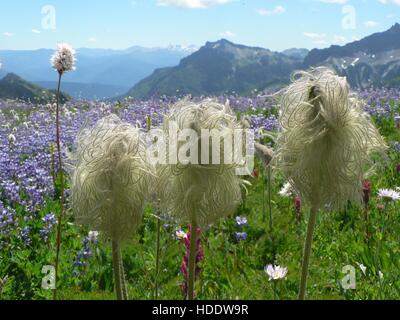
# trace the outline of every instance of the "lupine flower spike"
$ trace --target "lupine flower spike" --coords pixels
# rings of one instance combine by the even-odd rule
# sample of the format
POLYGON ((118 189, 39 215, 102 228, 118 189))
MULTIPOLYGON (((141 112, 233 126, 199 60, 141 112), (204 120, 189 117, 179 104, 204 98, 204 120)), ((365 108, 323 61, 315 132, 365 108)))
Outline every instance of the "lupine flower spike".
POLYGON ((304 253, 299 299, 305 299, 306 284, 312 240, 318 211, 321 206, 327 205, 331 208, 344 206, 349 200, 361 203, 362 197, 362 182, 366 174, 366 168, 370 163, 370 154, 374 151, 382 151, 386 149, 386 144, 373 124, 370 118, 362 108, 362 102, 354 95, 349 92, 349 86, 346 79, 335 75, 331 70, 324 68, 316 68, 309 72, 300 72, 296 74, 291 85, 283 93, 279 118, 282 129, 278 135, 277 146, 274 163, 284 174, 302 200, 311 207, 304 253))

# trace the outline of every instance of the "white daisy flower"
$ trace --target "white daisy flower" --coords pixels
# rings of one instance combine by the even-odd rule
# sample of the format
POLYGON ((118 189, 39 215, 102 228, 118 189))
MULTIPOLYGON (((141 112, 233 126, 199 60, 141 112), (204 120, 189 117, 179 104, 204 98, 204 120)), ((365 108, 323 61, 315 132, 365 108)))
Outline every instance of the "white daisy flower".
POLYGON ((279 192, 279 195, 283 197, 289 197, 293 196, 293 189, 290 183, 286 183, 279 192))
POLYGON ((385 201, 396 201, 400 200, 400 192, 395 191, 390 189, 380 189, 378 192, 378 197, 385 201))
POLYGON ((177 239, 182 240, 187 238, 188 237, 187 234, 188 233, 186 233, 182 230, 177 230, 175 234, 177 239))
POLYGON ((269 281, 274 280, 279 280, 285 278, 287 274, 288 270, 285 266, 285 268, 280 266, 274 266, 270 264, 265 267, 264 270, 267 274, 269 277, 269 281))

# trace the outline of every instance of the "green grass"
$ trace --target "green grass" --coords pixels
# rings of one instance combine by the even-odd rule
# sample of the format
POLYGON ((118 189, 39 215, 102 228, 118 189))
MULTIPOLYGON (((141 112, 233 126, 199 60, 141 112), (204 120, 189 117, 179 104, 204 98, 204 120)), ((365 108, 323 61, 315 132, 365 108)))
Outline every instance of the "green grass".
MULTIPOLYGON (((285 180, 275 172, 272 183, 272 206, 273 230, 269 228, 268 204, 264 207, 263 183, 267 181, 261 176, 249 179, 252 184, 243 204, 234 215, 221 221, 204 232, 202 238, 205 255, 200 279, 196 285, 197 299, 274 299, 273 283, 269 282, 264 270, 265 265, 273 262, 289 268, 287 278, 277 283, 276 299, 297 299, 301 263, 308 213, 308 208, 302 207, 302 220, 297 224, 294 213, 293 199, 281 197, 278 193, 285 180), (239 231, 235 221, 236 216, 247 216, 249 225, 243 229, 249 235, 245 241, 237 242, 235 232, 239 231)), ((337 300, 346 299, 400 299, 400 233, 399 204, 387 204, 385 211, 378 208, 377 190, 381 188, 394 188, 400 185, 400 175, 394 168, 400 161, 400 155, 391 149, 386 160, 379 159, 380 165, 370 179, 372 186, 367 235, 363 209, 359 206, 349 204, 346 210, 329 212, 324 210, 319 211, 313 247, 307 293, 307 299, 337 300), (356 278, 356 290, 344 290, 340 284, 346 274, 341 271, 346 266, 354 266, 356 278), (364 276, 358 264, 366 265, 367 270, 364 276), (383 279, 378 275, 383 272, 383 279)), ((67 212, 67 218, 64 222, 59 289, 59 298, 67 300, 114 300, 111 256, 109 243, 101 240, 97 246, 92 246, 93 256, 77 275, 73 273, 73 263, 77 254, 82 248, 82 240, 89 230, 76 226, 71 212, 67 212)), ((55 232, 47 245, 38 238, 32 239, 32 248, 23 248, 15 235, 11 237, 10 245, 3 251, 0 263, 0 276, 9 275, 9 279, 0 297, 4 299, 51 299, 51 292, 41 288, 42 277, 41 268, 54 263, 55 249, 55 232)), ((123 257, 130 299, 154 299, 155 282, 156 220, 150 205, 145 211, 142 227, 123 248, 123 257)), ((182 299, 180 266, 185 249, 182 243, 172 238, 176 226, 168 230, 162 229, 161 240, 161 264, 159 280, 159 299, 182 299)), ((384 121, 377 124, 388 142, 400 140, 400 131, 395 128, 393 121, 384 121)), ((58 212, 58 203, 49 199, 47 207, 40 211, 36 228, 40 229, 40 217, 49 212, 58 212)), ((260 163, 255 166, 261 172, 260 163)), ((21 219, 24 213, 19 211, 21 219)))

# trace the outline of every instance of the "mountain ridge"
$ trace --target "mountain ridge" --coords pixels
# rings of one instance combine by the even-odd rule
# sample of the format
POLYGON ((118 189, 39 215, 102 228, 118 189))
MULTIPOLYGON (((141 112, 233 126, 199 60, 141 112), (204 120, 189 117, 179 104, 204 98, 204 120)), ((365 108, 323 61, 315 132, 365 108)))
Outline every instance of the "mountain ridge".
POLYGON ((216 95, 233 92, 244 95, 250 94, 254 91, 274 90, 288 83, 292 73, 297 70, 320 66, 332 67, 339 75, 346 76, 353 88, 364 88, 370 86, 400 86, 400 41, 393 41, 400 38, 400 24, 396 24, 386 31, 375 33, 360 40, 349 43, 343 46, 334 45, 324 49, 314 49, 310 51, 306 49, 291 49, 280 52, 275 52, 264 48, 247 46, 231 42, 225 39, 213 42, 208 42, 197 51, 181 60, 177 66, 157 69, 148 77, 140 81, 128 91, 127 95, 139 98, 148 98, 152 96, 181 94, 202 95, 216 95))
MULTIPOLYGON (((55 101, 56 94, 56 90, 48 90, 27 81, 23 79, 17 75, 13 73, 9 73, 0 80, 0 99, 17 99, 31 102, 42 103, 50 103, 55 101)), ((60 101, 63 103, 70 98, 66 95, 62 93, 60 95, 60 101)))
POLYGON ((266 86, 280 85, 286 82, 291 71, 300 65, 299 61, 284 54, 259 47, 250 47, 234 43, 224 39, 213 42, 208 42, 197 51, 189 56, 182 59, 177 66, 155 70, 151 76, 141 81, 128 92, 129 95, 139 98, 147 98, 153 95, 173 95, 177 93, 199 95, 215 95, 234 91, 241 94, 249 94, 254 90, 262 90, 266 86))
MULTIPOLYGON (((74 95, 75 91, 81 92, 84 98, 91 98, 95 95, 100 96, 104 94, 104 86, 108 86, 107 91, 109 94, 108 98, 119 95, 121 93, 117 90, 113 92, 113 87, 122 87, 129 88, 144 78, 150 75, 155 69, 163 67, 172 66, 178 64, 180 60, 190 54, 190 49, 183 47, 177 46, 154 48, 146 48, 134 46, 129 48, 121 50, 81 48, 77 49, 77 58, 76 71, 65 74, 64 81, 78 84, 83 83, 80 89, 73 88, 68 94, 74 95), (96 90, 95 84, 102 85, 96 90)), ((37 50, 0 50, 0 59, 2 64, 2 68, 9 72, 15 73, 27 81, 34 82, 54 82, 57 78, 56 72, 51 67, 50 62, 50 58, 55 51, 51 49, 39 49, 37 50)))

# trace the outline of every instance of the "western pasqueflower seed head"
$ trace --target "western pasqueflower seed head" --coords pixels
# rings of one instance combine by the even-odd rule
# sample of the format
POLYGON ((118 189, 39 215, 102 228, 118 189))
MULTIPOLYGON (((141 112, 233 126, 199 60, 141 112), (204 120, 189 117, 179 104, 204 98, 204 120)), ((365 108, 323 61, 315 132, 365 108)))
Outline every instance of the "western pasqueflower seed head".
MULTIPOLYGON (((233 213, 242 199, 241 188, 245 183, 236 173, 236 169, 244 166, 234 161, 230 164, 224 164, 224 145, 222 141, 219 152, 220 156, 220 163, 214 164, 210 160, 210 164, 183 163, 179 158, 177 164, 160 165, 157 171, 159 176, 158 190, 163 210, 182 223, 190 223, 194 217, 199 226, 206 226, 233 213)), ((197 150, 200 158, 207 150, 210 157, 213 152, 209 148, 212 143, 205 147, 201 142, 203 129, 209 132, 214 129, 219 132, 231 134, 234 130, 242 128, 235 115, 228 106, 217 103, 209 98, 198 103, 187 100, 182 101, 174 105, 164 120, 163 129, 167 138, 170 134, 169 129, 171 123, 176 123, 178 135, 185 129, 193 129, 197 134, 197 138, 188 142, 178 142, 178 151, 185 143, 197 150)), ((169 150, 166 157, 169 159, 169 150)))
POLYGON ((94 230, 99 231, 115 241, 120 241, 129 237, 134 229, 140 224, 143 212, 144 202, 150 191, 150 186, 152 182, 152 169, 146 161, 146 147, 140 130, 121 121, 115 114, 101 119, 92 129, 85 129, 77 136, 77 149, 73 157, 75 161, 72 174, 71 203, 77 222, 88 225, 94 230))
POLYGON ((335 75, 333 71, 325 68, 317 68, 307 72, 300 72, 296 74, 292 84, 284 91, 282 99, 279 120, 282 128, 278 135, 277 142, 278 147, 275 154, 274 165, 280 169, 303 200, 313 206, 318 207, 329 204, 331 208, 344 206, 350 199, 361 203, 362 195, 362 183, 370 163, 370 154, 374 151, 382 151, 387 148, 383 139, 373 124, 368 114, 364 112, 361 100, 351 93, 346 79, 335 75))

